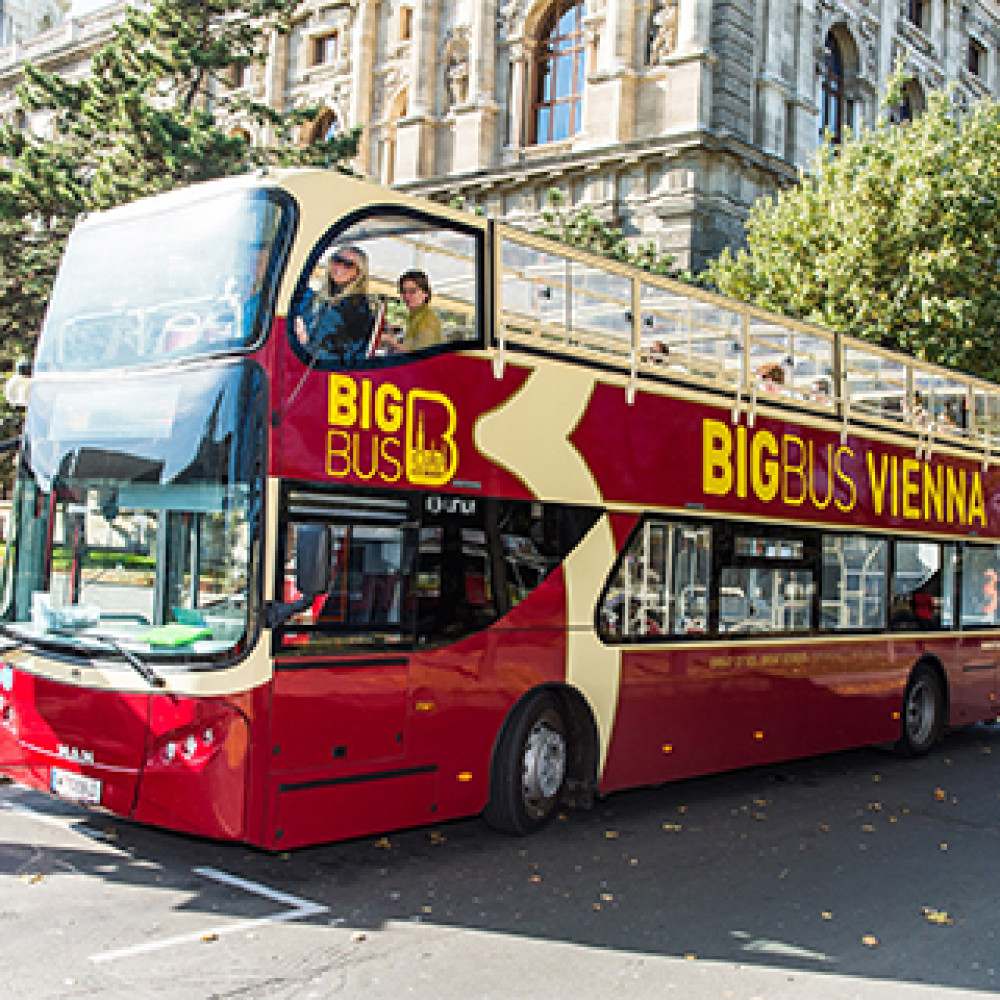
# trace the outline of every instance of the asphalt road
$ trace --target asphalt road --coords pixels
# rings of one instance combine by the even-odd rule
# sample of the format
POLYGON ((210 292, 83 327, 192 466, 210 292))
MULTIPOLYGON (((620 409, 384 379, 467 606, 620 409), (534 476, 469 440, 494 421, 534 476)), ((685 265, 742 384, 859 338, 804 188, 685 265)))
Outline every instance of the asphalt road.
POLYGON ((876 748, 610 796, 591 813, 570 813, 530 839, 506 838, 471 820, 277 855, 170 834, 103 817, 8 784, 0 786, 0 995, 11 1000, 90 997, 257 998, 393 997, 468 998, 631 996, 705 1000, 902 998, 945 1000, 1000 993, 1000 727, 981 727, 951 735, 929 758, 908 762, 876 748))

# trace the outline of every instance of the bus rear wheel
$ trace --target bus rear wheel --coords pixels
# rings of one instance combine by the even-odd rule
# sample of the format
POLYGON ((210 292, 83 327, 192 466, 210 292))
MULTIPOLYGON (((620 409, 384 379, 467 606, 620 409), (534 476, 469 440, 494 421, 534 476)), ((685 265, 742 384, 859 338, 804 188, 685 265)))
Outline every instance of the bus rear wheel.
POLYGON ((944 693, 939 676, 933 669, 925 664, 918 664, 911 674, 904 696, 900 742, 898 746, 904 755, 914 757, 926 754, 934 745, 940 737, 944 722, 944 693))
POLYGON ((502 832, 525 835, 544 826, 554 815, 566 780, 568 749, 565 721, 555 698, 547 692, 538 692, 527 699, 505 726, 496 748, 490 780, 489 800, 483 815, 489 825, 502 832))

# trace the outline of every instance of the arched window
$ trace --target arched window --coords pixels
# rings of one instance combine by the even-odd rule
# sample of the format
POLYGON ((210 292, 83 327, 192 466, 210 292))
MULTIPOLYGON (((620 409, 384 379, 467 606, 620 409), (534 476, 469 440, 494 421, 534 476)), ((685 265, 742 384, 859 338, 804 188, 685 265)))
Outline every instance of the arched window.
POLYGON ((582 0, 558 0, 541 23, 535 66, 535 81, 532 114, 535 143, 540 144, 567 139, 582 129, 582 98, 585 75, 585 45, 583 29, 584 7, 582 0))
POLYGON ((826 54, 823 73, 820 114, 820 136, 822 140, 829 136, 836 145, 841 142, 843 134, 844 88, 844 61, 842 48, 832 32, 827 35, 825 42, 826 54))
POLYGON ((310 138, 310 144, 332 140, 340 133, 340 127, 339 120, 334 112, 328 109, 320 113, 313 123, 310 138))

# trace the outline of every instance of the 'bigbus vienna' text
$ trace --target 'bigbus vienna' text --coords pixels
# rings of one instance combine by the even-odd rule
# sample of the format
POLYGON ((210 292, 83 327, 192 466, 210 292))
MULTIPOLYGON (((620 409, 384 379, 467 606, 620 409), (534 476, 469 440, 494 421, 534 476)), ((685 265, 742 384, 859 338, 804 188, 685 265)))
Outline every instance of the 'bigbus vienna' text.
POLYGON ((775 434, 766 429, 752 430, 744 426, 732 427, 720 420, 703 420, 703 492, 718 496, 754 497, 764 503, 778 502, 790 506, 808 505, 821 512, 832 505, 843 514, 853 511, 860 500, 868 501, 875 516, 887 516, 959 526, 987 526, 981 472, 938 462, 868 450, 862 463, 848 444, 817 444, 791 433, 775 434))

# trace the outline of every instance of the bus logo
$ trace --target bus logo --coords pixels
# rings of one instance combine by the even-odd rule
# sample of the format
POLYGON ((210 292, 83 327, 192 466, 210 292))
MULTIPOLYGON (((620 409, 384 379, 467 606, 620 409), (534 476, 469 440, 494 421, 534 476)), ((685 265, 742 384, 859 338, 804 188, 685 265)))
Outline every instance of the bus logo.
POLYGON ((416 388, 404 391, 391 382, 374 383, 368 378, 357 379, 340 373, 331 373, 329 380, 328 424, 326 455, 326 474, 337 478, 354 477, 364 481, 399 482, 401 478, 414 485, 441 486, 452 480, 458 465, 458 450, 455 440, 457 414, 453 402, 441 392, 416 388))

